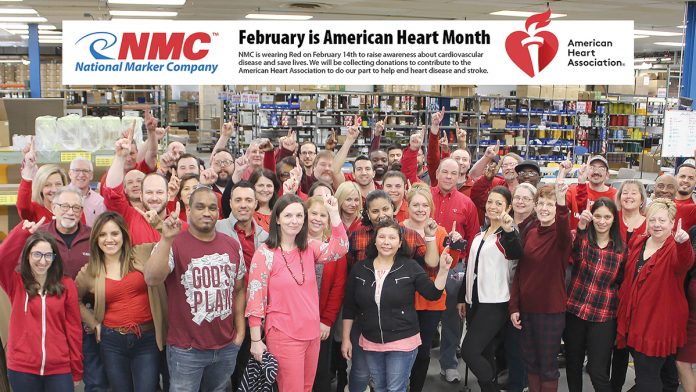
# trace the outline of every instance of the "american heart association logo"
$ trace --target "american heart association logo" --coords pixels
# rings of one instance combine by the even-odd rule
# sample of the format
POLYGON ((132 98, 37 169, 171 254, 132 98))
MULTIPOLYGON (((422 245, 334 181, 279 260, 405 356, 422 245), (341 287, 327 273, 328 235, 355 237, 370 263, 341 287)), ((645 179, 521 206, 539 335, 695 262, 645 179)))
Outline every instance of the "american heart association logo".
POLYGON ((505 43, 505 47, 509 57, 521 70, 531 77, 533 77, 547 67, 556 55, 559 46, 557 37, 551 32, 540 29, 549 25, 551 10, 548 8, 546 12, 530 16, 525 23, 525 27, 526 31, 515 31, 508 36, 505 43))

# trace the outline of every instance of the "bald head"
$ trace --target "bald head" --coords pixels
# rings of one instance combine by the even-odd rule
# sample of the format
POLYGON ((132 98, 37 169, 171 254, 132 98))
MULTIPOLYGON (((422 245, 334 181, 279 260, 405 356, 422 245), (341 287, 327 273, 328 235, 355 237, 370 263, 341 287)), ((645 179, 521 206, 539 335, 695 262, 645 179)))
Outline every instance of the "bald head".
POLYGON ((678 183, 677 179, 673 175, 667 174, 662 174, 655 182, 654 189, 653 198, 666 198, 671 200, 675 199, 678 188, 678 183))

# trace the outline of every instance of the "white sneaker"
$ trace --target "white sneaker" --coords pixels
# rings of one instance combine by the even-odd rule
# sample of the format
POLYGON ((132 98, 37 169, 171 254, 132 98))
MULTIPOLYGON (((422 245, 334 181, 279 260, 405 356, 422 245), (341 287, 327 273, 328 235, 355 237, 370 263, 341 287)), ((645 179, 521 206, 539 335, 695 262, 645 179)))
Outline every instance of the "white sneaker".
POLYGON ((441 370, 440 375, 443 376, 448 383, 459 383, 461 379, 461 375, 457 369, 447 369, 445 370, 441 370))

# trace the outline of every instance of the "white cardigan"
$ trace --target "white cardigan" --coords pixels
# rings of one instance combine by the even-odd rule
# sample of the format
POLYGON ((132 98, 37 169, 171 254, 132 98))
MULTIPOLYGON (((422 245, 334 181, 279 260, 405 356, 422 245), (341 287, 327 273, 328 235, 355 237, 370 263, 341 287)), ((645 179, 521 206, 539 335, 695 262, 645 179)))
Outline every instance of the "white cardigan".
POLYGON ((470 249, 466 272, 466 303, 472 304, 472 294, 475 276, 476 259, 478 254, 478 276, 477 283, 478 299, 480 303, 503 303, 510 300, 510 288, 517 263, 517 258, 521 256, 521 245, 518 232, 515 230, 508 234, 499 229, 494 235, 490 235, 484 240, 485 231, 480 233, 473 239, 470 249), (516 244, 509 243, 516 240, 516 244), (515 257, 510 259, 508 255, 515 257), (505 234, 506 238, 502 238, 505 234))

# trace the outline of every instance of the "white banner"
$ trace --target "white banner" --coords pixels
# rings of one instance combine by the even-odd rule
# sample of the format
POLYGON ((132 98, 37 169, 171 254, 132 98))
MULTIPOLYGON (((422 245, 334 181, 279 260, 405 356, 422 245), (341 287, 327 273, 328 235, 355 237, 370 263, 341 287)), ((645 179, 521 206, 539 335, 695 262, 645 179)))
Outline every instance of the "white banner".
POLYGON ((544 13, 519 21, 169 21, 138 23, 119 21, 67 21, 63 23, 63 84, 353 84, 462 84, 508 85, 513 84, 627 85, 634 83, 633 54, 633 21, 549 21, 544 13))

